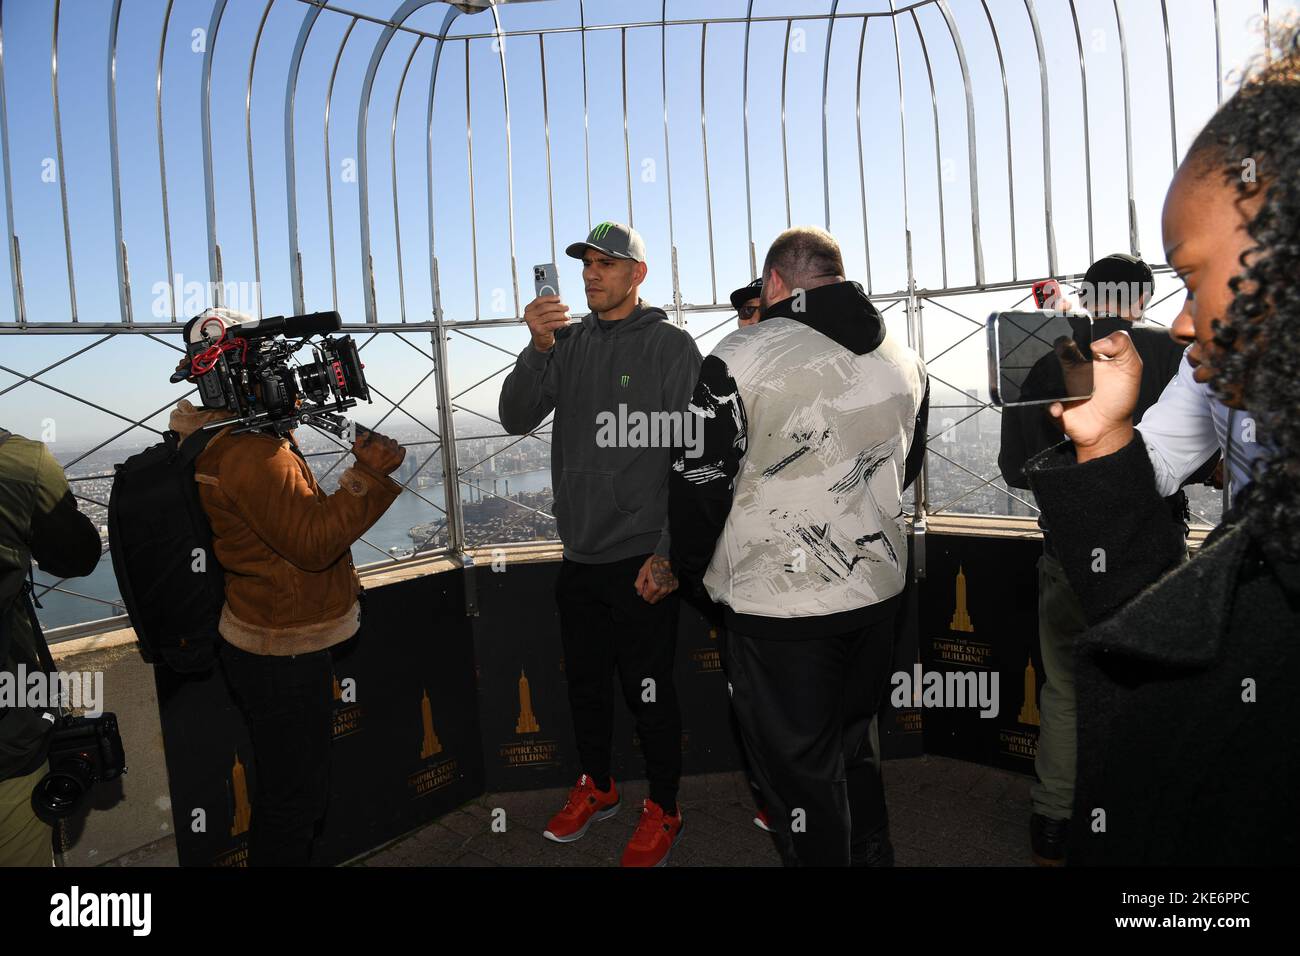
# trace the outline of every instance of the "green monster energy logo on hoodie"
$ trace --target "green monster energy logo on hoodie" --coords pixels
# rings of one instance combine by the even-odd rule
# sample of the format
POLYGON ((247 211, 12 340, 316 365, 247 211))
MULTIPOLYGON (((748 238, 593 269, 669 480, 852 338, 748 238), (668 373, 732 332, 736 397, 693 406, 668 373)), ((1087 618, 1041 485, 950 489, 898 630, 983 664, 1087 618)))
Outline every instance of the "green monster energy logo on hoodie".
POLYGON ((612 227, 613 223, 607 222, 603 222, 594 227, 589 237, 589 241, 598 241, 604 238, 612 227))

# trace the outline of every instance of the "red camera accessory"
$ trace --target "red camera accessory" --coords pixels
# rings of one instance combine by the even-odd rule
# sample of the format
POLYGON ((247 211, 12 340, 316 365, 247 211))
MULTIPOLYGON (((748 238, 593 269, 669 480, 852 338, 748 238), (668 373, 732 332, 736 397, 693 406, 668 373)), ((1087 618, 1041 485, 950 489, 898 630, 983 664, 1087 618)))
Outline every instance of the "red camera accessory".
POLYGON ((1054 303, 1061 298, 1061 289, 1056 279, 1046 279, 1032 284, 1032 293, 1036 307, 1040 309, 1051 308, 1054 303))

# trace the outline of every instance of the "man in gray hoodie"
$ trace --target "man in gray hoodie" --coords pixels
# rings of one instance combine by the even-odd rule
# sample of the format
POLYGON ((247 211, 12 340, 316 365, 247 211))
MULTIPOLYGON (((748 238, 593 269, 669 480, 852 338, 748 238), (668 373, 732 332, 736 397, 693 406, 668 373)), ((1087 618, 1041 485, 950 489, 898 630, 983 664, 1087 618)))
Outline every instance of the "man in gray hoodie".
POLYGON ((583 261, 583 279, 590 313, 576 325, 558 295, 540 296, 528 305, 523 316, 533 337, 502 386, 498 411, 506 432, 522 435, 536 428, 553 409, 552 466, 555 517, 565 552, 556 588, 571 709, 583 772, 563 809, 552 818, 544 835, 557 843, 579 840, 592 822, 615 814, 620 799, 610 774, 614 696, 612 679, 616 670, 626 704, 633 713, 646 762, 650 795, 622 861, 627 866, 653 866, 665 862, 683 822, 676 801, 681 765, 681 719, 672 675, 679 604, 668 556, 667 510, 669 471, 674 446, 689 445, 685 412, 702 359, 691 335, 667 322, 665 312, 640 300, 638 292, 647 270, 643 240, 630 226, 603 221, 565 253, 583 261))

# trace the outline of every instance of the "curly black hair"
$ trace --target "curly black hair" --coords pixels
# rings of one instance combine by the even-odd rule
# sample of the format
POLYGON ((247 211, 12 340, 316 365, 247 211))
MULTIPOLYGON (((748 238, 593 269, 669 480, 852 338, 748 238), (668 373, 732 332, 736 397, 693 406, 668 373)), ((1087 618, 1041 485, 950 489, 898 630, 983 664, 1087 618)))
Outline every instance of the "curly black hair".
POLYGON ((1240 259, 1245 271, 1230 282, 1234 297, 1224 322, 1215 326, 1217 346, 1207 360, 1216 373, 1216 390, 1222 399, 1237 393, 1257 421, 1261 436, 1277 451, 1272 461, 1257 462, 1253 485, 1241 506, 1241 519, 1254 523, 1264 548, 1286 560, 1300 560, 1300 29, 1294 21, 1281 27, 1269 58, 1252 66, 1238 91, 1224 103, 1190 147, 1188 159, 1222 172, 1226 183, 1236 185, 1239 201, 1251 200, 1263 193, 1261 206, 1246 227, 1254 245, 1240 259), (1253 168, 1254 177, 1242 172, 1253 168))

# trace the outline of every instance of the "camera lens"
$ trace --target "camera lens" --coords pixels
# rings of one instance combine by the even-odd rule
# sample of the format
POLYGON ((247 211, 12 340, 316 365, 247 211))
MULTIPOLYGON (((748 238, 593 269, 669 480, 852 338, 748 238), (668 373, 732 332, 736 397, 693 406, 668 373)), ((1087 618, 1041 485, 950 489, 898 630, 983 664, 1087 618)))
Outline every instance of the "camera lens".
POLYGON ((305 364, 299 367, 298 373, 303 392, 314 400, 319 402, 327 399, 330 391, 328 373, 323 363, 315 362, 305 364))
POLYGON ((65 818, 73 814, 93 783, 93 775, 90 763, 86 759, 72 758, 63 761, 43 777, 33 790, 32 806, 38 817, 48 822, 65 818))

